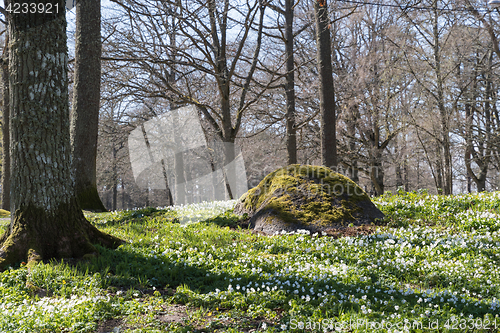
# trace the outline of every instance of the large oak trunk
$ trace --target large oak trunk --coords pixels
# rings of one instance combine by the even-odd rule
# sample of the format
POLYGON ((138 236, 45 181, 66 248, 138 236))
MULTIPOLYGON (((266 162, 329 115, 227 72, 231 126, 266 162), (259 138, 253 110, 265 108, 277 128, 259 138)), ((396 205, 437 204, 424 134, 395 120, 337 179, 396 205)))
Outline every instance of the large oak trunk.
POLYGON ((0 268, 25 260, 34 261, 56 257, 79 257, 87 253, 95 253, 94 242, 109 247, 115 247, 120 244, 120 240, 112 236, 101 233, 85 219, 78 205, 74 190, 74 177, 71 172, 71 155, 69 123, 66 29, 64 1, 50 1, 55 9, 56 3, 61 10, 57 14, 14 14, 9 17, 10 62, 9 60, 11 128, 11 201, 12 221, 9 229, 0 239, 0 268))
POLYGON ((10 139, 9 126, 10 122, 9 97, 9 80, 8 57, 8 37, 6 41, 4 52, 1 62, 2 92, 2 157, 3 161, 2 166, 2 176, 1 180, 2 184, 2 197, 1 208, 5 210, 10 210, 10 139))

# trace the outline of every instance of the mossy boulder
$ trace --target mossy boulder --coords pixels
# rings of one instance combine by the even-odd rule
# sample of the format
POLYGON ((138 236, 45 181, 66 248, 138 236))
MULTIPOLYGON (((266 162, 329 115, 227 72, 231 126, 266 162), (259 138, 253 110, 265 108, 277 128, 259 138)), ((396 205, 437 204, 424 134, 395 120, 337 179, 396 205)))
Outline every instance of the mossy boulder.
POLYGON ((374 223, 384 218, 384 214, 372 203, 369 197, 358 185, 348 178, 326 167, 294 164, 277 170, 266 176, 259 185, 245 193, 239 200, 233 212, 238 215, 248 214, 250 227, 267 234, 296 231, 302 229, 308 230, 312 233, 344 228, 351 225, 357 226, 374 223))

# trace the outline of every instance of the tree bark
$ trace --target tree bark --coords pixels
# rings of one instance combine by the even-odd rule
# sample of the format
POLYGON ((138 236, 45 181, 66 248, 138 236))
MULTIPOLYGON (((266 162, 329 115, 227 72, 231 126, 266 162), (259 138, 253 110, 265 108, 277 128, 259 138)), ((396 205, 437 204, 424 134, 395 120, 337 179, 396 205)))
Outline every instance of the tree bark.
MULTIPOLYGON (((184 161, 183 152, 177 152, 174 156, 175 187, 175 191, 176 197, 175 203, 178 205, 186 204, 186 184, 184 161)), ((182 144, 180 134, 181 133, 177 133, 178 123, 178 111, 172 103, 170 106, 170 111, 172 114, 173 126, 175 145, 179 148, 182 144)))
POLYGON ((100 103, 101 54, 101 41, 100 22, 101 18, 100 7, 100 0, 78 0, 76 4, 75 63, 75 79, 73 101, 71 113, 71 138, 73 153, 73 169, 75 173, 75 189, 78 201, 82 209, 97 211, 106 211, 98 194, 96 180, 96 163, 99 113, 100 103))
POLYGON ((439 34, 440 32, 438 23, 439 17, 437 6, 437 1, 434 1, 433 5, 434 11, 433 24, 434 68, 436 76, 437 99, 437 103, 440 116, 441 126, 441 144, 444 161, 443 175, 444 195, 451 195, 453 192, 453 174, 451 154, 450 132, 449 125, 449 115, 446 109, 444 98, 443 77, 441 66, 441 54, 439 34))
POLYGON ((3 104, 2 113, 2 157, 3 161, 2 168, 2 201, 1 208, 10 211, 10 137, 10 118, 9 87, 9 69, 8 37, 7 37, 4 49, 4 53, 1 65, 2 73, 2 106, 3 104))
POLYGON ((288 160, 289 165, 297 163, 297 150, 295 120, 295 100, 294 55, 293 56, 294 48, 293 21, 294 14, 292 6, 293 4, 293 0, 285 0, 285 43, 286 65, 285 89, 286 97, 286 128, 287 136, 286 140, 288 160))
POLYGON ((328 15, 327 0, 316 0, 314 4, 316 27, 317 59, 317 64, 319 73, 320 83, 321 138, 321 149, 322 165, 335 168, 337 164, 336 137, 336 117, 335 94, 333 82, 331 58, 331 52, 330 27, 328 15))
POLYGON ((111 210, 116 212, 117 208, 117 200, 118 184, 118 180, 117 153, 117 149, 113 142, 112 152, 113 164, 112 173, 113 171, 112 180, 112 205, 111 210))
MULTIPOLYGON (((12 165, 17 166, 11 170, 11 210, 13 218, 9 228, 0 239, 0 268, 26 260, 29 265, 40 260, 52 258, 79 257, 97 250, 91 243, 98 243, 107 247, 117 247, 121 242, 118 238, 102 233, 87 221, 79 207, 74 190, 74 181, 71 174, 71 158, 69 124, 68 89, 65 1, 46 1, 61 10, 51 14, 43 13, 11 14, 8 18, 9 23, 10 57, 9 67, 11 112, 11 153, 12 165)), ((6 5, 13 4, 14 0, 7 0, 6 5)))

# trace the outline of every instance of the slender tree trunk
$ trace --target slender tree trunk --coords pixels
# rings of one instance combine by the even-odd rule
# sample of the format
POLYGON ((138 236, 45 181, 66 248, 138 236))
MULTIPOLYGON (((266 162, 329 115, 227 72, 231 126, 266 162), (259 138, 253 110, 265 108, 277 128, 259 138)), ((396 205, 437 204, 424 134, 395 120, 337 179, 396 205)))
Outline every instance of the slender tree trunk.
MULTIPOLYGON (((186 204, 186 184, 184 160, 183 156, 183 152, 177 152, 174 156, 175 182, 176 204, 186 204)), ((178 120, 179 115, 177 110, 172 103, 170 107, 172 114, 173 125, 174 137, 174 141, 177 147, 179 147, 183 144, 180 142, 181 138, 176 132, 179 125, 178 120)))
MULTIPOLYGON (((186 204, 186 190, 183 152, 176 152, 174 158, 175 189, 176 197, 175 204, 186 204)), ((177 105, 170 101, 170 111, 172 115, 175 146, 180 147, 181 145, 181 136, 177 134, 178 122, 178 114, 177 105)), ((171 52, 170 59, 175 64, 177 46, 176 43, 177 32, 175 28, 176 20, 173 16, 170 28, 171 31, 169 35, 171 52)), ((176 79, 176 66, 174 65, 170 66, 170 72, 166 80, 172 85, 175 85, 176 79)), ((170 189, 168 188, 167 193, 171 200, 173 206, 174 203, 170 189)), ((180 0, 176 0, 177 7, 180 7, 180 0)))
POLYGON ((285 0, 285 43, 286 65, 286 80, 285 84, 286 100, 286 124, 287 140, 286 140, 288 160, 288 164, 297 164, 297 150, 295 120, 295 89, 294 70, 295 72, 294 63, 294 47, 293 24, 294 15, 292 6, 293 4, 293 0, 285 0))
POLYGON ((443 77, 441 69, 440 41, 439 36, 439 28, 438 24, 439 16, 437 12, 437 1, 434 1, 434 18, 433 33, 434 41, 433 39, 434 51, 434 60, 436 79, 437 97, 437 101, 441 124, 441 144, 444 161, 443 176, 444 194, 448 195, 453 193, 453 175, 451 161, 451 151, 449 123, 449 116, 445 105, 444 98, 443 77))
POLYGON ((113 166, 113 171, 112 169, 113 174, 112 195, 112 206, 111 210, 116 212, 117 206, 117 202, 118 182, 118 178, 117 157, 117 150, 113 142, 112 154, 113 166))
POLYGON ((100 0, 77 0, 76 5, 75 60, 75 79, 73 101, 71 116, 71 137, 73 153, 73 169, 75 173, 75 189, 78 201, 82 209, 97 211, 106 211, 98 194, 96 182, 96 165, 98 125, 100 101, 101 55, 101 41, 100 22, 101 18, 100 5, 100 0))
POLYGON ((124 210, 125 210, 125 193, 124 180, 122 177, 121 182, 121 188, 122 192, 121 199, 122 206, 121 209, 124 210))
POLYGON ((377 153, 372 161, 371 165, 370 176, 372 183, 377 195, 383 195, 385 190, 384 181, 384 174, 382 166, 381 157, 378 153, 377 153))
POLYGON ((403 178, 402 169, 400 164, 398 163, 397 162, 395 167, 396 181, 396 189, 398 189, 404 185, 403 178))
POLYGON ((167 171, 164 159, 162 159, 161 162, 163 176, 165 181, 166 189, 167 202, 167 206, 173 206, 174 204, 168 181, 167 172, 167 171))
MULTIPOLYGON (((96 252, 93 242, 106 246, 115 247, 122 243, 119 239, 102 233, 86 220, 78 204, 74 190, 74 182, 71 175, 71 155, 69 124, 68 91, 65 1, 61 0, 57 1, 46 1, 61 10, 52 14, 43 13, 11 14, 8 18, 9 22, 10 58, 9 65, 11 116, 11 163, 17 167, 11 169, 11 210, 13 218, 10 226, 0 239, 0 267, 3 268, 14 263, 27 260, 29 265, 42 259, 73 257, 80 257, 88 253, 96 252)), ((14 1, 8 0, 5 5, 12 5, 14 1)))
POLYGON ((467 192, 470 193, 472 192, 472 188, 471 183, 473 171, 472 170, 472 151, 473 147, 472 142, 472 122, 473 118, 472 109, 470 103, 466 103, 465 108, 465 140, 466 142, 464 159, 467 173, 467 192))
POLYGON ((358 155, 356 151, 356 137, 355 139, 356 131, 356 120, 358 111, 356 105, 352 105, 348 107, 350 112, 347 122, 347 130, 349 150, 348 158, 351 164, 350 178, 356 183, 359 183, 358 160, 358 155))
POLYGON ((437 186, 436 185, 437 193, 440 195, 444 194, 443 193, 443 170, 441 160, 440 158, 436 163, 436 170, 437 178, 436 182, 437 186))
POLYGON ((417 165, 416 172, 417 173, 416 176, 417 177, 416 184, 416 188, 417 190, 420 189, 420 160, 417 154, 416 161, 417 165))
POLYGON ((320 83, 321 138, 321 147, 322 165, 329 167, 337 167, 336 136, 336 115, 335 94, 333 82, 333 73, 331 61, 331 52, 330 27, 326 0, 316 0, 314 4, 316 27, 317 61, 320 83))
POLYGON ((10 211, 10 163, 11 165, 10 156, 10 114, 9 91, 9 67, 8 36, 7 36, 4 49, 4 53, 1 65, 2 71, 2 102, 3 106, 2 111, 2 157, 3 161, 2 168, 2 209, 10 211))
MULTIPOLYGON (((396 180, 396 189, 398 189, 404 185, 402 165, 405 162, 401 163, 399 158, 396 162, 395 168, 396 180)), ((396 154, 401 153, 401 152, 399 149, 399 143, 397 139, 395 141, 396 154)))
POLYGON ((403 163, 404 179, 404 186, 405 192, 409 192, 410 191, 408 175, 408 156, 406 155, 403 163))
POLYGON ((149 207, 150 205, 150 192, 149 183, 148 186, 145 190, 145 207, 149 207))

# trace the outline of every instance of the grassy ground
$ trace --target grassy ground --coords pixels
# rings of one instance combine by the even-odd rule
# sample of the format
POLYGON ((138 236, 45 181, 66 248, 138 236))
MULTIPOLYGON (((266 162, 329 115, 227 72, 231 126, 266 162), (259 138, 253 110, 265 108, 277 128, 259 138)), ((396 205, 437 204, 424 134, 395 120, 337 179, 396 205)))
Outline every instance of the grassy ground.
POLYGON ((380 197, 375 202, 387 216, 385 227, 372 228, 374 232, 335 238, 303 233, 268 237, 253 233, 240 225, 230 210, 234 201, 158 210, 150 208, 140 210, 87 215, 101 229, 129 241, 113 252, 100 247, 100 255, 88 261, 68 261, 40 264, 30 271, 21 265, 0 273, 0 332, 294 332, 427 332, 435 328, 437 332, 500 332, 500 192, 446 197, 412 193, 380 197))

